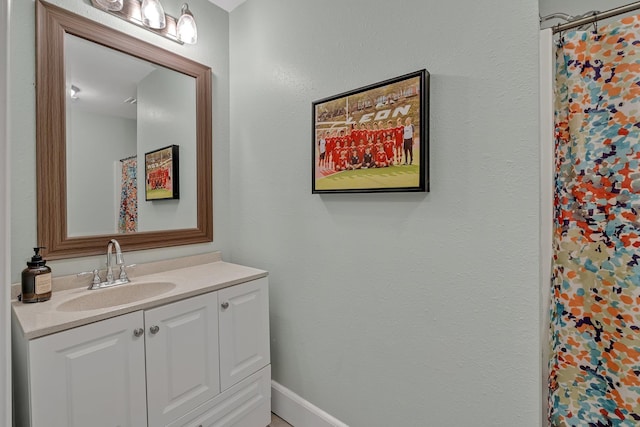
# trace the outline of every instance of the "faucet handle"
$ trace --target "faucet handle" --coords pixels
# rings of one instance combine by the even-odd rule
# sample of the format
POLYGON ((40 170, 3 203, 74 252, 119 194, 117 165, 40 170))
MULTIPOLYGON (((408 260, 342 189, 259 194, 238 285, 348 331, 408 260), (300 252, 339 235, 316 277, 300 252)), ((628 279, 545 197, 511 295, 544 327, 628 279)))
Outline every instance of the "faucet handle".
POLYGON ((99 275, 99 271, 98 269, 94 269, 92 273, 93 275, 92 284, 96 285, 97 284, 101 283, 101 279, 99 275))
POLYGON ((136 267, 136 264, 133 264, 125 266, 126 265, 122 264, 120 266, 120 270, 119 279, 125 281, 129 281, 129 279, 126 273, 126 268, 132 268, 136 267))

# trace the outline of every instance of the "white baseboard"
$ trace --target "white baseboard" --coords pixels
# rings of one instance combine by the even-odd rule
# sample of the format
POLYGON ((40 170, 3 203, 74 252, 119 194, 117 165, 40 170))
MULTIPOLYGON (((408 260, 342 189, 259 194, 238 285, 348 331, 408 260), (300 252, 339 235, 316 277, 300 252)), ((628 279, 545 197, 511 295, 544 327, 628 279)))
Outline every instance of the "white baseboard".
POLYGON ((338 420, 324 411, 307 401, 298 395, 275 381, 272 380, 272 392, 271 396, 272 402, 272 412, 295 427, 349 427, 348 425, 338 420))

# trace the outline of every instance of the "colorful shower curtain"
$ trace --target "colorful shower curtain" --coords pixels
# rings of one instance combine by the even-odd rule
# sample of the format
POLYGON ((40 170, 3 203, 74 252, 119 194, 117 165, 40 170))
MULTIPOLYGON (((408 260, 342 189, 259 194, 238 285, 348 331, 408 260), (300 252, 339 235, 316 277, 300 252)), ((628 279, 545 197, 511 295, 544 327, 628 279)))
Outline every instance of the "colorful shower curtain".
POLYGON ((120 209, 119 216, 118 229, 119 233, 125 233, 136 232, 138 223, 137 188, 137 158, 129 158, 121 160, 122 166, 122 179, 120 209))
POLYGON ((627 18, 596 31, 574 31, 564 35, 557 50, 555 108, 556 144, 554 250, 551 311, 551 351, 549 389, 549 421, 552 426, 640 426, 640 15, 627 18))

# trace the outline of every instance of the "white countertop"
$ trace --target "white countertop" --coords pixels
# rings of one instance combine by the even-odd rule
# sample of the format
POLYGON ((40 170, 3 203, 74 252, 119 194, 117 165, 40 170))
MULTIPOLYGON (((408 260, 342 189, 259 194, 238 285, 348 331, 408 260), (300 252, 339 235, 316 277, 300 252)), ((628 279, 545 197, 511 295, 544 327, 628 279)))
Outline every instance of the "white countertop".
POLYGON ((82 311, 62 311, 58 309, 61 305, 78 297, 92 293, 107 292, 112 288, 97 290, 88 290, 86 286, 69 289, 53 291, 50 301, 38 303, 23 303, 14 299, 12 305, 14 320, 18 322, 26 339, 33 339, 79 326, 139 310, 152 308, 179 300, 217 290, 234 285, 267 276, 266 271, 221 261, 216 261, 203 264, 133 277, 130 284, 115 286, 120 288, 148 282, 170 282, 176 285, 172 290, 146 299, 111 307, 82 311))

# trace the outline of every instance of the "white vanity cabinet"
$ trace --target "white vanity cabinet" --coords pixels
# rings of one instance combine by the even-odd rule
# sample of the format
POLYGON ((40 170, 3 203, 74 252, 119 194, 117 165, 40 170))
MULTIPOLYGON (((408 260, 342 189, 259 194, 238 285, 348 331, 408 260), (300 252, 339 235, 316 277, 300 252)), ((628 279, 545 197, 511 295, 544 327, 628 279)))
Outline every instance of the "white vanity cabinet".
MULTIPOLYGON (((147 426, 145 379, 144 336, 134 337, 133 332, 143 327, 143 312, 135 312, 33 340, 28 343, 28 373, 31 415, 31 426, 37 427, 70 426, 147 426)), ((27 420, 18 420, 17 426, 29 425, 27 420)), ((13 379, 22 382, 23 378, 13 379)))
POLYGON ((16 361, 15 380, 28 385, 26 390, 15 390, 17 426, 47 427, 122 426, 138 427, 183 426, 203 427, 208 426, 264 427, 270 423, 270 373, 268 307, 268 283, 265 277, 153 308, 138 311, 35 339, 22 341, 17 354, 23 361, 16 361))

